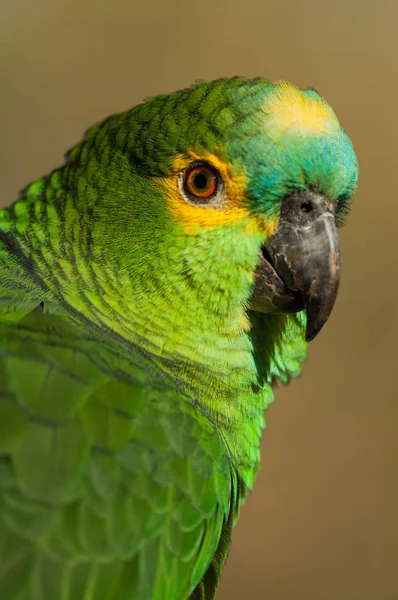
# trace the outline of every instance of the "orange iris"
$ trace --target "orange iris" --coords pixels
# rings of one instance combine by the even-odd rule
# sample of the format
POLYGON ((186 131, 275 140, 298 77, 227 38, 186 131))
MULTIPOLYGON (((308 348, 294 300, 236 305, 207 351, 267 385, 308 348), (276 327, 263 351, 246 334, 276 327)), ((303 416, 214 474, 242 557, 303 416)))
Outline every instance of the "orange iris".
POLYGON ((192 170, 187 174, 185 182, 186 189, 191 195, 201 199, 206 199, 213 195, 217 187, 217 173, 210 166, 200 165, 192 168, 192 170))

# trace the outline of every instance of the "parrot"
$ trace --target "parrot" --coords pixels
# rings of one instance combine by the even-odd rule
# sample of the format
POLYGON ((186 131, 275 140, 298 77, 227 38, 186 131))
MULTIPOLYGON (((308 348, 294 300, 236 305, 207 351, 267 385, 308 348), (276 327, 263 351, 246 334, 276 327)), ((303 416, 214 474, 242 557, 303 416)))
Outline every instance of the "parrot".
POLYGON ((260 465, 260 442, 265 425, 264 412, 273 399, 275 385, 299 375, 309 344, 327 321, 336 300, 340 276, 339 228, 344 224, 357 185, 358 163, 352 142, 330 105, 312 88, 300 88, 288 82, 234 77, 196 82, 185 89, 148 98, 143 103, 92 126, 81 141, 66 154, 65 164, 27 186, 13 203, 0 210, 0 597, 9 600, 210 600, 215 597, 241 507, 252 490, 260 465))

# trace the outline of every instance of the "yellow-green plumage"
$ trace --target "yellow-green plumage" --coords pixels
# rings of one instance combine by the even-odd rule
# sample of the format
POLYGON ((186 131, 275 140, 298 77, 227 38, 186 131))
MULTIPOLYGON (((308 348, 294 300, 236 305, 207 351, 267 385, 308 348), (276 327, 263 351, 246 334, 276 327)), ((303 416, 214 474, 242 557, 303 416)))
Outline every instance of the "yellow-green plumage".
POLYGON ((277 229, 282 199, 296 191, 315 190, 328 198, 339 221, 354 190, 358 171, 352 146, 327 104, 313 91, 302 92, 286 84, 236 78, 197 85, 168 96, 161 96, 92 128, 83 142, 71 151, 64 166, 26 188, 17 202, 0 212, 0 596, 12 600, 208 600, 214 597, 230 542, 232 526, 257 471, 264 409, 272 399, 272 381, 297 375, 306 352, 305 313, 255 312, 250 302, 262 243, 277 229), (216 169, 222 183, 216 205, 187 200, 181 187, 183 173, 199 158, 216 169))

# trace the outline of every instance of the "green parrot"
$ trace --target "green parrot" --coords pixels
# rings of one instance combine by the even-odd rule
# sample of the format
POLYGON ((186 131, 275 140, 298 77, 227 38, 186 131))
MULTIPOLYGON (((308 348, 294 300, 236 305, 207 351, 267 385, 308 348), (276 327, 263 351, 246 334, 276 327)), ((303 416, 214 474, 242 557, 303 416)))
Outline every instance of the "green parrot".
POLYGON ((0 597, 9 600, 207 600, 214 598, 241 506, 252 488, 259 464, 264 411, 273 399, 273 383, 298 375, 308 342, 318 333, 332 310, 339 283, 340 259, 337 227, 342 224, 356 186, 358 169, 353 146, 329 105, 312 89, 302 90, 288 83, 236 77, 197 84, 176 93, 154 97, 89 129, 83 141, 67 154, 66 164, 25 188, 17 201, 0 211, 0 597))

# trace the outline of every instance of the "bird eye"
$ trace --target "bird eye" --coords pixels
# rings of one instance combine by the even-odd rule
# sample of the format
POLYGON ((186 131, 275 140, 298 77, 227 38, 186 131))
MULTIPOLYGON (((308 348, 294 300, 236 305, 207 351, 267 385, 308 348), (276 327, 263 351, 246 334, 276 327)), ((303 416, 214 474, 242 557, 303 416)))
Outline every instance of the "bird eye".
POLYGON ((217 170, 209 164, 195 162, 188 167, 184 175, 182 188, 187 199, 197 204, 206 204, 216 196, 221 184, 221 178, 217 170))

